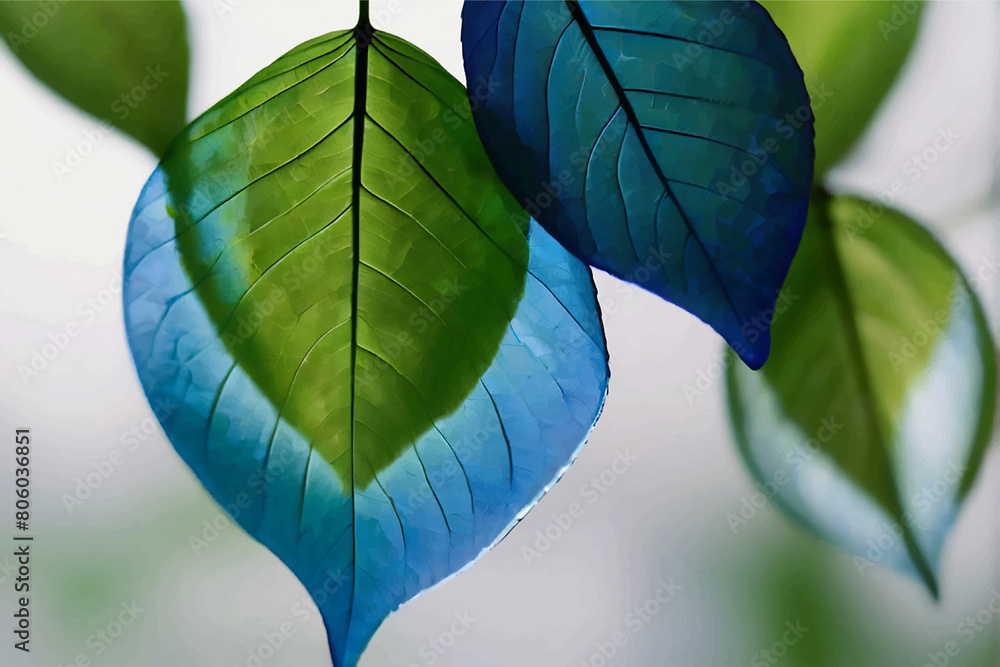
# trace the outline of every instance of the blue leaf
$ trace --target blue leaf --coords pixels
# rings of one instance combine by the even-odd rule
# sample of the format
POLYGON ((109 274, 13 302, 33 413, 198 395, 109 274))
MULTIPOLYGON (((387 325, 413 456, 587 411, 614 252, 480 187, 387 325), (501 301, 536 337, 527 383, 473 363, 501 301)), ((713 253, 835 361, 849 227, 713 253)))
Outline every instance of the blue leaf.
POLYGON ((722 2, 513 1, 466 2, 463 12, 462 37, 468 86, 475 96, 474 115, 484 145, 500 176, 529 213, 575 256, 620 278, 636 283, 700 317, 718 331, 752 369, 762 366, 770 348, 769 324, 777 296, 797 247, 806 217, 814 159, 812 116, 802 74, 783 35, 758 3, 722 2))
POLYGON ((590 272, 533 222, 530 229, 528 271, 524 295, 493 362, 476 389, 455 412, 440 420, 368 485, 350 493, 332 467, 313 453, 313 444, 289 427, 224 346, 175 252, 151 252, 162 243, 158 234, 174 228, 163 203, 170 201, 163 172, 157 170, 142 193, 129 231, 124 286, 126 329, 141 383, 170 441, 214 497, 250 533, 282 559, 310 591, 324 617, 335 667, 353 666, 383 619, 402 603, 467 566, 498 542, 556 481, 574 459, 601 411, 609 378, 605 340, 590 272), (286 436, 275 440, 263 479, 266 443, 279 425, 286 436), (226 393, 212 405, 224 384, 226 393))
POLYGON ((334 667, 353 667, 384 618, 405 601, 468 565, 503 536, 570 464, 599 415, 609 379, 606 347, 590 271, 529 218, 498 179, 480 143, 464 86, 424 52, 368 25, 365 2, 357 28, 322 36, 296 47, 206 112, 177 136, 139 197, 130 226, 125 256, 124 301, 128 342, 144 389, 170 441, 217 501, 296 573, 323 613, 334 667))

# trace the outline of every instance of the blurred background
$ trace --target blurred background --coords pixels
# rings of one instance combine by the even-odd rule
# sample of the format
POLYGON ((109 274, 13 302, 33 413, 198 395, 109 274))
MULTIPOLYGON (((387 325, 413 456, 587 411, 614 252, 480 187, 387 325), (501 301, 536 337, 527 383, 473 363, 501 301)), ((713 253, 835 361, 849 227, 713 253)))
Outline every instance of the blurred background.
MULTIPOLYGON (((996 667, 1000 656, 1000 602, 1000 452, 994 444, 946 546, 938 604, 917 581, 875 566, 860 569, 853 558, 801 532, 769 503, 756 508, 751 498, 757 490, 736 451, 725 412, 722 340, 692 316, 636 288, 597 276, 614 374, 604 415, 576 464, 509 536, 472 568, 408 603, 381 627, 361 663, 362 667, 462 666, 727 667, 731 665, 996 667), (569 528, 559 528, 559 517, 575 502, 585 509, 569 528), (608 649, 619 630, 629 630, 625 646, 608 649)), ((120 264, 131 207, 156 161, 144 147, 76 110, 37 82, 7 51, 0 51, 0 281, 0 339, 6 352, 0 374, 0 433, 29 425, 33 433, 34 636, 29 656, 3 643, 3 665, 298 667, 329 664, 324 630, 317 614, 301 613, 308 593, 279 561, 228 520, 164 439, 139 386, 126 345, 120 303, 120 264), (16 368, 73 324, 80 329, 38 375, 23 379, 16 368), (55 170, 82 141, 93 145, 68 173, 55 170), (260 650, 281 628, 289 629, 277 650, 260 650)), ((896 207, 931 227, 969 274, 991 266, 993 278, 979 284, 996 338, 1000 313, 997 158, 1000 141, 1000 3, 930 2, 907 66, 860 146, 831 178, 835 190, 878 197, 943 130, 958 138, 899 198, 896 207)), ((288 49, 320 33, 354 25, 356 2, 198 0, 186 2, 193 60, 189 117, 195 117, 288 49)), ((461 1, 372 1, 373 23, 418 45, 463 79, 459 34, 461 1)), ((11 619, 13 555, 0 550, 0 616, 11 619)), ((0 456, 3 489, 13 480, 12 456, 0 456)))

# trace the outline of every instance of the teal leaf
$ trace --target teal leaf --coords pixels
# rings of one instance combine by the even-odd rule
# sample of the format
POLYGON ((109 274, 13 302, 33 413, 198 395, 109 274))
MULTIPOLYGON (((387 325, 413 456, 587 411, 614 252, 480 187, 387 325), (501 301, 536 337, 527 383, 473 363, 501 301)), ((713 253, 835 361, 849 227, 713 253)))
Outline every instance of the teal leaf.
POLYGON ((923 9, 923 2, 864 2, 853 0, 830 0, 822 2, 798 0, 763 0, 762 4, 787 37, 793 53, 803 70, 815 118, 816 140, 815 178, 818 182, 827 171, 842 159, 862 135, 883 100, 891 89, 915 41, 923 9))
POLYGON ((141 1, 17 1, 0 1, 0 32, 11 51, 38 79, 75 106, 137 139, 157 155, 161 155, 173 137, 185 124, 189 71, 189 52, 184 11, 177 0, 141 1))
POLYGON ((254 536, 286 563, 312 594, 325 619, 334 667, 353 667, 382 620, 400 604, 471 563, 500 539, 569 465, 598 417, 608 384, 607 353, 590 272, 530 220, 498 179, 478 139, 465 89, 428 55, 396 37, 364 27, 325 35, 293 49, 200 117, 179 135, 148 182, 133 212, 125 258, 124 301, 128 339, 141 383, 159 418, 173 445, 214 497, 254 536))
POLYGON ((497 172, 519 201, 558 241, 583 261, 642 287, 700 317, 722 335, 750 367, 759 368, 767 358, 771 338, 755 324, 760 314, 772 308, 798 245, 807 212, 813 165, 813 130, 809 100, 801 72, 783 35, 758 3, 600 0, 534 1, 514 0, 464 3, 462 37, 468 86, 476 93, 475 121, 497 172))
POLYGON ((994 419, 995 359, 989 330, 978 299, 952 259, 927 231, 901 214, 859 199, 819 197, 813 204, 800 249, 789 274, 772 328, 776 351, 758 374, 731 363, 728 370, 728 399, 737 443, 757 482, 788 513, 827 540, 851 553, 861 572, 878 563, 919 577, 936 597, 942 545, 980 466, 994 419))

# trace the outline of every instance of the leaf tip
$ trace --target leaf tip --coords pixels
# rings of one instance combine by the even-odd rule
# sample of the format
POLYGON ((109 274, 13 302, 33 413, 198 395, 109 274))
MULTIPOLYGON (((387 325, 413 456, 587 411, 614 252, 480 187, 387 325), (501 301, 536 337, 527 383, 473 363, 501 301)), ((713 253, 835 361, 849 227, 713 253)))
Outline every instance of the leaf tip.
POLYGON ((763 367, 769 356, 771 344, 771 339, 769 331, 765 331, 759 335, 752 344, 747 338, 742 341, 727 341, 746 366, 751 370, 756 371, 763 367))
POLYGON ((940 587, 937 574, 922 554, 915 557, 911 553, 917 572, 919 579, 924 585, 932 600, 935 604, 940 603, 940 587))

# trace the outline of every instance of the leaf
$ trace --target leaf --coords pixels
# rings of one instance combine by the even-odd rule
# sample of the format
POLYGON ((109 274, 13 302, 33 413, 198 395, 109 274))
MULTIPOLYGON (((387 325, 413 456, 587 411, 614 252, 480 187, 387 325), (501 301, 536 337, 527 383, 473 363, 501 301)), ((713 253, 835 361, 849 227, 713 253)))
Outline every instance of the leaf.
POLYGON ((426 56, 381 34, 370 48, 358 49, 353 32, 345 30, 306 44, 263 71, 185 130, 161 164, 176 225, 165 242, 179 257, 203 307, 248 376, 298 430, 331 441, 324 451, 346 484, 354 473, 362 486, 412 442, 413 434, 459 406, 491 363, 524 290, 528 218, 499 183, 484 156, 473 127, 450 108, 464 100, 464 87, 426 56), (309 397, 328 383, 348 384, 353 374, 363 384, 381 361, 400 372, 390 390, 373 386, 363 402, 344 400, 338 389, 327 401, 309 397), (366 432, 353 438, 367 451, 360 461, 340 457, 345 442, 334 436, 354 418, 366 432), (339 375, 316 374, 324 358, 338 366, 339 375), (288 395, 291 378, 305 387, 298 400, 288 395), (254 328, 254 317, 263 312, 268 321, 254 328), (280 298, 272 291, 286 287, 289 299, 280 298), (397 100, 402 94, 417 101, 404 105, 397 100), (305 354, 315 362, 300 366, 305 354))
POLYGON ((283 560, 310 591, 324 616, 335 667, 353 666, 384 617, 411 597, 463 568, 498 541, 568 466, 600 413, 608 381, 607 354, 590 272, 529 220, 497 178, 478 140, 465 88, 428 56, 405 41, 363 26, 314 39, 292 50, 192 123, 176 140, 139 198, 130 227, 125 261, 124 300, 129 344, 145 391, 173 445, 217 500, 253 535, 283 560))
POLYGON ((467 2, 464 7, 462 33, 467 79, 477 102, 473 107, 479 133, 500 177, 529 212, 573 254, 596 267, 641 286, 692 312, 716 329, 752 369, 764 364, 769 348, 769 332, 756 330, 755 317, 772 307, 796 249, 807 212, 813 153, 809 103, 800 71, 781 33, 756 3, 688 2, 608 2, 467 2))
POLYGON ((861 573, 876 562, 920 577, 935 596, 943 541, 975 477, 986 448, 994 416, 995 360, 989 330, 980 304, 954 262, 925 229, 898 213, 856 198, 814 199, 807 228, 773 319, 774 354, 758 374, 730 364, 728 371, 728 399, 737 442, 755 478, 785 511, 834 544, 855 555, 861 573))
POLYGON ((0 1, 0 33, 16 57, 40 80, 72 104, 134 137, 160 156, 173 137, 185 124, 189 67, 189 52, 186 34, 186 19, 180 3, 175 0, 134 2, 130 1, 71 2, 64 0, 51 0, 39 2, 0 1))
POLYGON ((897 77, 915 40, 923 8, 923 2, 890 3, 831 0, 824 2, 785 0, 763 0, 763 5, 786 36, 798 62, 803 69, 815 116, 816 140, 815 180, 819 182, 824 174, 842 159, 862 135, 897 77))

